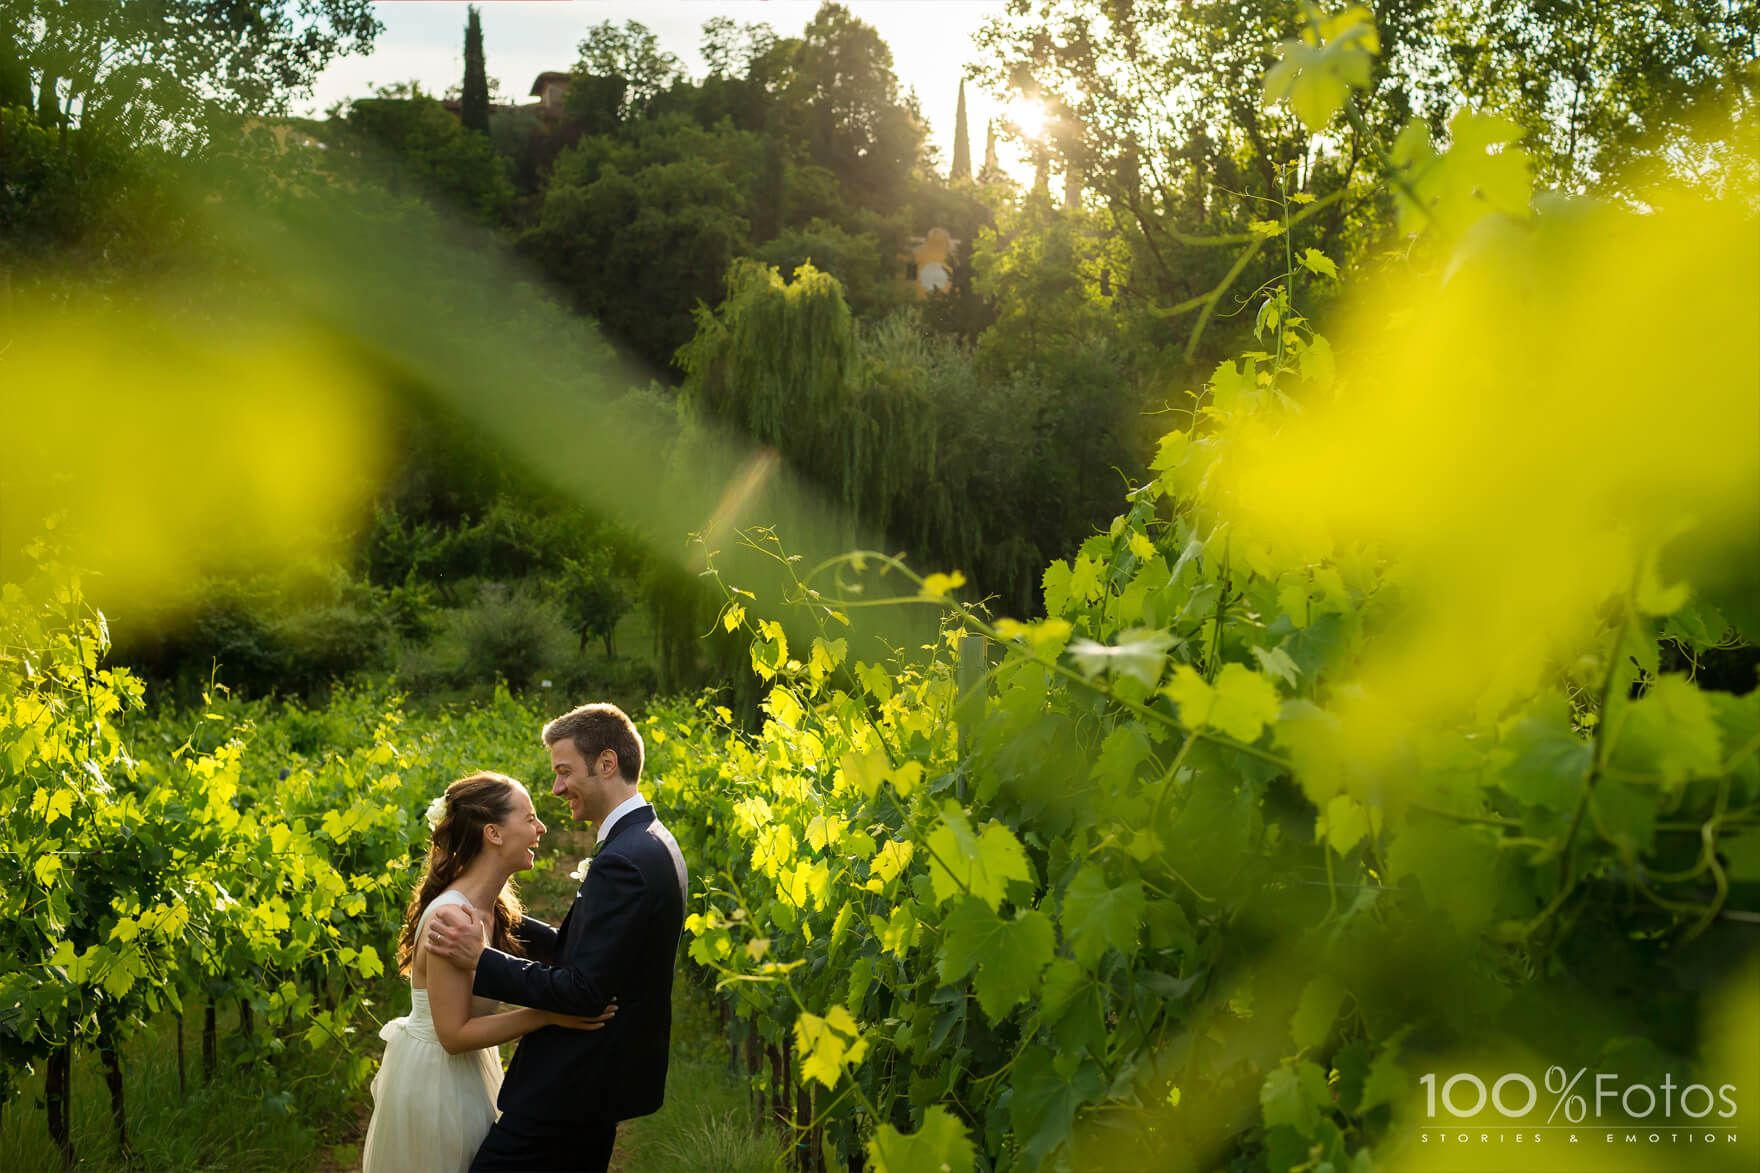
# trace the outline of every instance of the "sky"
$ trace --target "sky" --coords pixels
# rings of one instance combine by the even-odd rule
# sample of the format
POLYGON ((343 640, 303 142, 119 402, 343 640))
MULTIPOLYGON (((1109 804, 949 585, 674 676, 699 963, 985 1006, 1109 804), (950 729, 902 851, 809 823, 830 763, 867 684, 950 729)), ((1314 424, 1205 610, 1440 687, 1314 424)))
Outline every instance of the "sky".
MULTIPOLYGON (((541 71, 570 69, 577 57, 576 47, 589 26, 638 20, 657 34, 663 47, 678 56, 695 78, 706 72, 697 48, 702 23, 714 15, 770 24, 780 36, 799 35, 819 7, 820 0, 479 0, 488 75, 501 84, 493 99, 525 102, 532 82, 541 71)), ((892 50, 901 91, 916 90, 944 171, 951 159, 958 86, 963 67, 973 55, 970 38, 988 16, 1004 10, 1004 0, 844 0, 856 16, 876 29, 892 50)), ((313 99, 299 111, 317 116, 340 99, 369 96, 373 86, 418 79, 426 90, 439 96, 462 80, 466 0, 376 0, 375 14, 384 27, 371 54, 335 60, 317 79, 313 99)), ((968 124, 974 167, 982 163, 986 122, 999 108, 988 95, 967 84, 968 124)), ((1001 162, 1014 171, 1012 152, 1004 149, 1001 162)))

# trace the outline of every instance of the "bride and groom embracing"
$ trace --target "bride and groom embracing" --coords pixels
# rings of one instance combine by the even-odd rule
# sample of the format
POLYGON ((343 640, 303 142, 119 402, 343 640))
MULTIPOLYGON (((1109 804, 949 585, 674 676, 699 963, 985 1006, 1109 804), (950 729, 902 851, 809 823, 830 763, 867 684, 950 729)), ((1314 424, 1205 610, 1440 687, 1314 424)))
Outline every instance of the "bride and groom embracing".
POLYGON ((386 1053, 372 1087, 375 1104, 363 1153, 364 1173, 488 1173, 492 1171, 605 1171, 619 1120, 655 1112, 662 1103, 671 1023, 670 994, 689 878, 677 844, 638 790, 644 749, 632 721, 613 704, 592 704, 575 709, 543 727, 554 774, 552 793, 567 800, 573 820, 595 824, 598 846, 568 914, 555 929, 524 914, 507 880, 532 866, 543 826, 523 785, 501 774, 479 773, 453 783, 429 811, 433 835, 426 868, 406 915, 397 956, 411 983, 411 1014, 385 1025, 386 1053), (503 1081, 496 1045, 520 1039, 503 1081), (497 1013, 499 1002, 525 1007, 497 1013))

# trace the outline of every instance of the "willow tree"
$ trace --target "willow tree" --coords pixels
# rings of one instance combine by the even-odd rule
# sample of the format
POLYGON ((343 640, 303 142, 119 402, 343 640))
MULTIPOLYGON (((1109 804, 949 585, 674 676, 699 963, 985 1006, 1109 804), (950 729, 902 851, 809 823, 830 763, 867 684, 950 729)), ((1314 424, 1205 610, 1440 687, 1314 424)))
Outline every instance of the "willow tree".
POLYGON ((918 381, 886 377, 860 363, 856 326, 838 280, 806 263, 788 283, 775 268, 742 258, 729 269, 726 300, 714 310, 699 308, 697 334, 677 355, 687 377, 683 395, 695 409, 761 445, 773 448, 794 471, 816 484, 843 507, 850 521, 885 531, 900 495, 922 485, 934 466, 934 415, 918 381))

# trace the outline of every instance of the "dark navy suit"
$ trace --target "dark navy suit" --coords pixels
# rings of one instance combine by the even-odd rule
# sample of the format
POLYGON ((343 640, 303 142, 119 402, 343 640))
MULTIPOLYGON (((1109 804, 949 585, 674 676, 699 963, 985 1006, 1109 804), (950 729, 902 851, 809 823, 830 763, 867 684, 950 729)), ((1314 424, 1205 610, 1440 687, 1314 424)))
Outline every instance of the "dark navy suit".
POLYGON ((570 911, 557 929, 528 918, 516 930, 530 957, 524 959, 486 948, 477 965, 473 993, 499 1001, 572 1015, 597 1016, 615 998, 618 1012, 600 1031, 545 1027, 524 1036, 516 1049, 498 1099, 502 1115, 480 1148, 471 1170, 601 1170, 608 1161, 617 1121, 654 1112, 661 1106, 668 1062, 672 986, 690 879, 676 841, 646 805, 619 817, 596 852, 570 911))

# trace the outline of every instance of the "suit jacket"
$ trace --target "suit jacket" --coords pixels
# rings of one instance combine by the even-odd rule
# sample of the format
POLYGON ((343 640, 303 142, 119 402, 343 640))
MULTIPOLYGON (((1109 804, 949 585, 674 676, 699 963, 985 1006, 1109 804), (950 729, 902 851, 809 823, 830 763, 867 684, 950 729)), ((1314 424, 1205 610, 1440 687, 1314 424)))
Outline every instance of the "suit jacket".
POLYGON ((598 849, 569 913, 556 930, 528 918, 515 930, 533 957, 526 960, 486 948, 477 965, 473 993, 505 1002, 573 1015, 598 1015, 615 998, 618 1004, 616 1016, 597 1032, 545 1027, 522 1037, 500 1092, 499 1108, 533 1123, 575 1124, 588 1117, 613 1121, 652 1113, 661 1106, 668 1062, 672 987, 688 889, 688 870, 675 840, 648 805, 624 814, 598 849))

